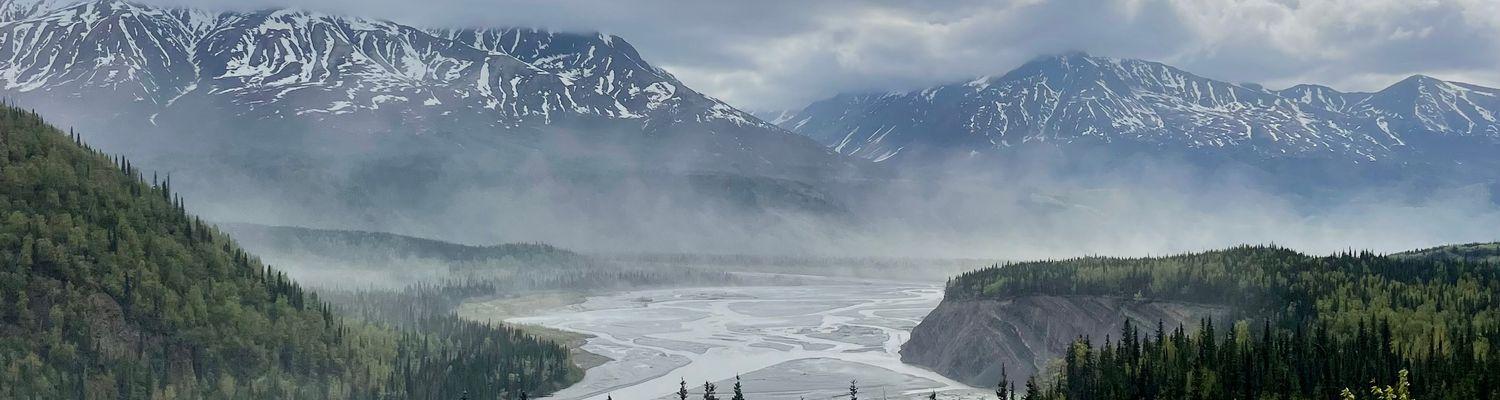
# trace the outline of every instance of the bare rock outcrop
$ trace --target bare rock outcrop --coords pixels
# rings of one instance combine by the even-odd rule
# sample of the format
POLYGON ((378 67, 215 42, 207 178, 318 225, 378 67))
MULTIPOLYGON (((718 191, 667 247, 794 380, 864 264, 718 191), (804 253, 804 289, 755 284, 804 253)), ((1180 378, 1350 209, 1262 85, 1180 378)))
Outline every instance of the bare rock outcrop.
POLYGON ((1189 329, 1196 328, 1200 319, 1207 317, 1218 319, 1229 315, 1231 309, 1223 306, 1096 296, 1026 296, 1007 300, 978 300, 944 301, 915 328, 901 352, 903 362, 924 367, 961 382, 980 387, 995 386, 1003 365, 1012 381, 1021 382, 1060 358, 1067 346, 1080 336, 1086 336, 1101 344, 1107 336, 1117 340, 1125 320, 1130 319, 1144 333, 1154 332, 1159 320, 1170 330, 1181 324, 1189 329))

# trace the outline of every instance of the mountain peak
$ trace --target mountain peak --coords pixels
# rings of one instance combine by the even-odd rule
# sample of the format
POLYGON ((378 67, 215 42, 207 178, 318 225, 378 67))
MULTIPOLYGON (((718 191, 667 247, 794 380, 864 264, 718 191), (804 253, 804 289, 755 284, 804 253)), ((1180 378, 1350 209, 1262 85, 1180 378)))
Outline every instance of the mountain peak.
POLYGON ((1414 80, 1422 82, 1441 81, 1441 80, 1428 75, 1422 74, 1413 74, 1406 79, 1410 80, 1414 80))
POLYGON ((1298 104, 1309 106, 1319 109, 1336 112, 1345 112, 1350 107, 1369 96, 1369 93, 1345 93, 1325 85, 1311 84, 1298 84, 1281 90, 1273 91, 1276 95, 1298 104))
POLYGON ((1070 70, 1082 68, 1090 68, 1114 61, 1110 58, 1093 56, 1081 51, 1071 51, 1050 55, 1045 55, 1034 58, 1022 65, 1019 69, 1035 69, 1052 70, 1061 69, 1070 70))
POLYGON ((1387 102, 1410 103, 1418 98, 1423 97, 1425 92, 1430 92, 1436 89, 1440 90, 1452 87, 1451 83, 1427 75, 1419 74, 1414 74, 1379 91, 1375 95, 1376 101, 1387 102))
POLYGON ((1053 54, 1044 55, 1040 55, 1032 59, 1032 61, 1065 60, 1079 60, 1101 58, 1103 57, 1095 57, 1084 51, 1076 50, 1072 50, 1053 54))
POLYGON ((1414 86, 1423 87, 1427 86, 1447 84, 1449 82, 1424 74, 1414 74, 1392 85, 1392 87, 1414 86))
POLYGON ((1360 106, 1364 109, 1389 124, 1397 124, 1396 129, 1432 132, 1447 135, 1480 136, 1500 139, 1500 90, 1474 85, 1447 81, 1417 73, 1374 94, 1360 106))
MULTIPOLYGON (((1298 84, 1284 89, 1271 91, 1284 98, 1306 104, 1321 103, 1326 103, 1332 99, 1340 99, 1347 96, 1354 95, 1363 95, 1360 93, 1346 93, 1325 85, 1313 84, 1298 84)), ((1345 100, 1337 100, 1340 107, 1345 100)))
POLYGON ((1281 90, 1285 92, 1327 92, 1342 93, 1337 90, 1329 86, 1317 84, 1297 84, 1281 90))

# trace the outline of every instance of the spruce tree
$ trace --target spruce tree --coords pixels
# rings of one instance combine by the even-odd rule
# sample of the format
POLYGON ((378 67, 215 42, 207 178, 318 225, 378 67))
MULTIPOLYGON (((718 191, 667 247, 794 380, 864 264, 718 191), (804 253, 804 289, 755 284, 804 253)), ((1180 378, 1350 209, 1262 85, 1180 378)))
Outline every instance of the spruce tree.
POLYGON ((1026 386, 1026 391, 1021 400, 1041 400, 1042 396, 1040 388, 1036 382, 1034 377, 1028 379, 1026 386))
POLYGON ((680 400, 687 400, 689 392, 686 388, 686 383, 684 378, 680 383, 680 387, 677 393, 680 400))
POLYGON ((704 384, 704 393, 702 397, 703 400, 718 400, 715 393, 716 387, 715 385, 709 382, 705 381, 704 384))
POLYGON ((741 381, 739 375, 736 375, 735 382, 733 389, 733 395, 731 400, 745 400, 742 390, 742 386, 741 381))
POLYGON ((850 400, 858 400, 857 393, 858 395, 857 380, 850 380, 849 392, 850 400))
POLYGON ((997 386, 996 395, 998 400, 1010 400, 1009 398, 1010 394, 1007 387, 1010 383, 1008 379, 1007 371, 1005 366, 1002 362, 1001 366, 1000 379, 997 386))

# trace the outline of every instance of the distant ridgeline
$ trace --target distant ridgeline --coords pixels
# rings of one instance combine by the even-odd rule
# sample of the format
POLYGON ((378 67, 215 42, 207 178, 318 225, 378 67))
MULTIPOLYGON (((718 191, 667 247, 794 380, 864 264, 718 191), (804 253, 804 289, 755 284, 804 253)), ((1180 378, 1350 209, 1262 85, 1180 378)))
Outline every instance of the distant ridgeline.
POLYGON ((495 398, 525 391, 549 391, 578 378, 564 348, 503 327, 457 320, 447 313, 409 312, 410 320, 376 324, 336 316, 332 307, 245 252, 221 232, 186 213, 167 180, 147 182, 128 160, 114 159, 49 126, 34 113, 0 106, 0 276, 0 399, 285 398, 326 399, 361 398, 456 398, 466 390, 477 398, 495 398))
POLYGON ((429 239, 377 232, 337 230, 235 223, 223 226, 248 247, 298 254, 337 255, 341 258, 374 263, 387 262, 392 259, 422 258, 437 259, 456 264, 495 263, 505 260, 529 264, 567 265, 586 263, 582 255, 543 243, 510 243, 486 246, 472 246, 429 239))
POLYGON ((1336 399, 1346 387, 1363 399, 1372 383, 1395 386, 1402 371, 1408 371, 1412 399, 1500 399, 1500 264, 1492 262, 1500 246, 1492 244, 1458 246, 1385 256, 1364 252, 1315 257, 1276 247, 1245 247, 1168 257, 1132 259, 1096 257, 1003 265, 966 273, 948 282, 947 299, 1007 299, 1031 294, 1117 296, 1234 305, 1240 314, 1239 321, 1226 325, 1204 320, 1196 330, 1173 326, 1144 327, 1127 325, 1115 338, 1079 338, 1053 371, 1023 397, 1054 399, 1336 399))
MULTIPOLYGON (((541 243, 512 243, 476 246, 388 233, 233 223, 222 225, 242 246, 289 269, 296 266, 312 270, 326 270, 338 265, 353 265, 360 274, 392 276, 401 282, 400 291, 359 284, 342 284, 348 277, 339 277, 340 285, 306 278, 301 283, 318 287, 324 295, 337 294, 334 304, 345 310, 365 309, 369 296, 388 296, 392 298, 428 297, 425 293, 442 292, 444 300, 424 309, 434 313, 445 313, 467 297, 481 297, 535 290, 617 290, 692 285, 739 285, 749 283, 740 277, 722 270, 699 268, 693 266, 634 263, 582 254, 541 243), (433 274, 401 274, 434 268, 433 274), (345 304, 344 299, 364 299, 345 304)), ((765 278, 756 282, 762 284, 774 278, 765 278)))

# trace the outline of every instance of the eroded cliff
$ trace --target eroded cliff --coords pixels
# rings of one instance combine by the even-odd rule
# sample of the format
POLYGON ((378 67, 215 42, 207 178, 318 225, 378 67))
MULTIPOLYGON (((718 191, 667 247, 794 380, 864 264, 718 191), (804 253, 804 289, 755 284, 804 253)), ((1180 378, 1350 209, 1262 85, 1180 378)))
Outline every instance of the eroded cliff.
POLYGON ((1129 318, 1144 332, 1153 332, 1159 321, 1169 329, 1174 329, 1180 324, 1189 329, 1196 328, 1203 317, 1219 319, 1229 315, 1231 309, 1223 306, 1096 296, 1026 296, 1005 300, 945 300, 918 325, 901 351, 903 362, 928 368, 953 379, 979 387, 990 387, 996 385, 1003 364, 1012 382, 1021 382, 1061 356, 1068 345, 1082 335, 1102 342, 1107 337, 1117 339, 1125 321, 1129 318))

